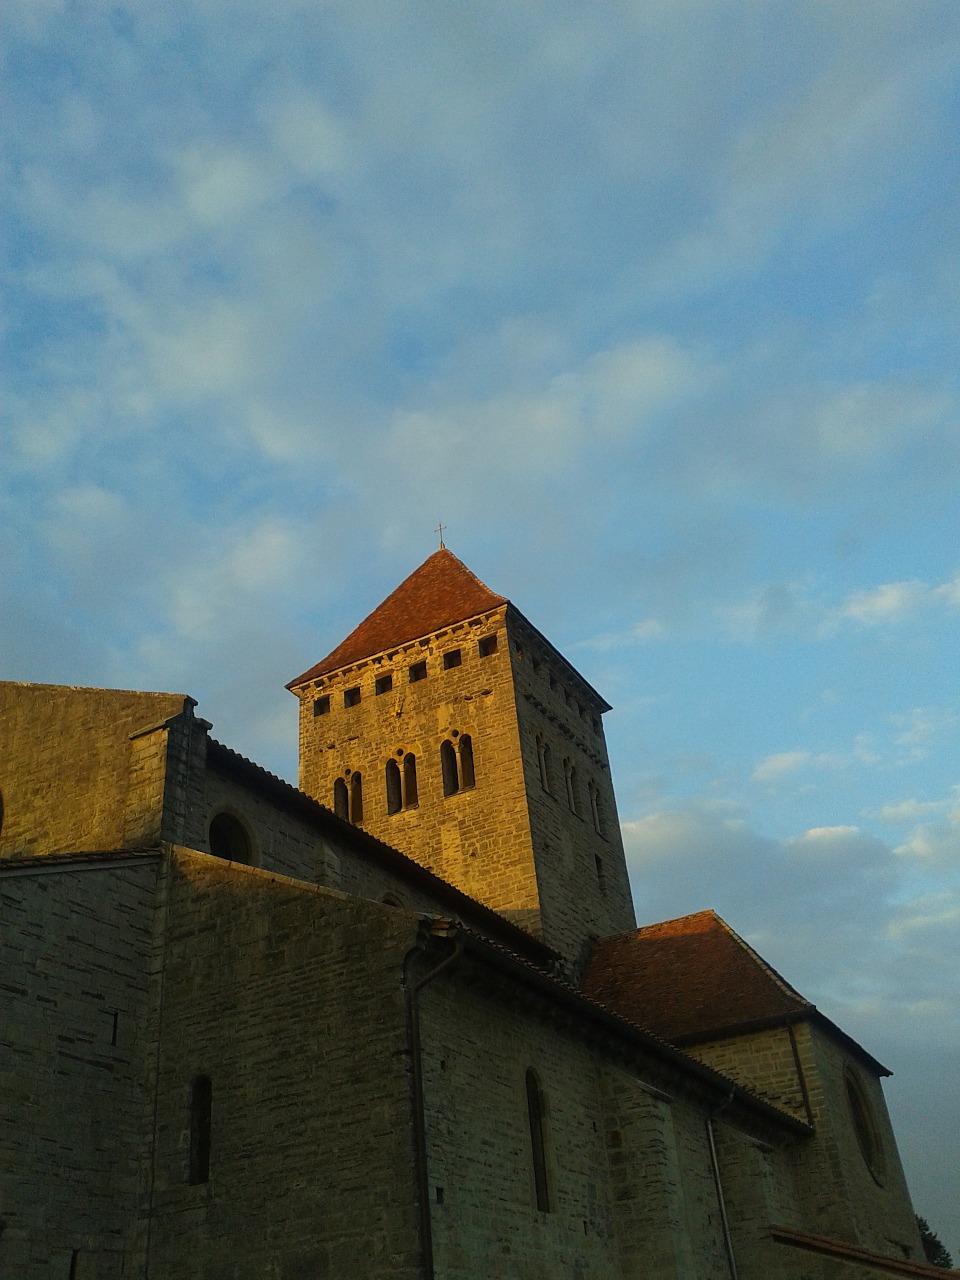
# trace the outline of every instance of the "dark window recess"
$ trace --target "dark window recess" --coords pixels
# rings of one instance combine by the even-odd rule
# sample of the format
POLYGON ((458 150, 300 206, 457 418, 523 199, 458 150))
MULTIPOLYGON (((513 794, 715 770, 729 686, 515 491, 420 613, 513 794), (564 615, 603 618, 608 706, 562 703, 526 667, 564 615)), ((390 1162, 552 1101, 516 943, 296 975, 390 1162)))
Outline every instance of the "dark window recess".
POLYGON ((377 696, 391 691, 393 686, 393 679, 392 674, 386 674, 376 678, 375 684, 375 692, 377 696))
POLYGON ((212 1085, 209 1077, 200 1075, 194 1078, 191 1088, 190 1111, 190 1139, 189 1180, 191 1184, 199 1184, 209 1182, 211 1141, 212 1109, 212 1085))
POLYGON ((411 665, 409 669, 409 680, 411 684, 426 679, 427 673, 427 665, 425 660, 411 665))
POLYGON ((498 643, 498 639, 496 635, 488 635, 480 639, 478 643, 478 652, 481 659, 492 655, 497 651, 498 643))
POLYGON ((355 687, 345 690, 343 696, 343 704, 345 708, 357 705, 361 699, 361 693, 359 685, 355 687))
POLYGON ((211 855, 235 862, 249 864, 251 861, 251 843, 243 824, 233 815, 226 813, 219 813, 212 819, 209 829, 209 844, 211 855))
POLYGON ((606 888, 603 861, 598 853, 595 857, 596 870, 599 888, 602 894, 605 894, 606 888))
POLYGON ((363 821, 363 806, 362 777, 360 771, 353 771, 350 780, 350 821, 355 825, 361 825, 363 821))
POLYGON ((460 666, 462 661, 461 649, 459 649, 449 651, 443 655, 443 668, 447 670, 460 666))
POLYGON ((349 820, 349 795, 347 785, 343 778, 336 778, 334 785, 333 793, 334 805, 334 811, 337 816, 345 820, 349 820))
POLYGON ((330 695, 323 695, 314 699, 313 708, 314 717, 318 717, 329 713, 330 709, 330 695))
POLYGON ((400 769, 396 761, 391 759, 387 763, 385 767, 385 780, 388 815, 396 814, 402 809, 402 794, 400 769))
POLYGON ((466 789, 474 787, 475 779, 472 740, 468 734, 460 737, 459 746, 460 780, 462 788, 466 789))
POLYGON ((403 765, 403 803, 406 808, 418 806, 418 789, 416 756, 412 753, 407 753, 404 758, 403 765))
POLYGON ((539 1211, 546 1212, 550 1211, 549 1193, 544 1128, 544 1100, 536 1072, 530 1067, 526 1073, 526 1092, 536 1204, 539 1211))
POLYGON ((440 750, 441 766, 444 796, 449 796, 457 793, 460 788, 456 753, 453 743, 447 739, 441 743, 440 750))

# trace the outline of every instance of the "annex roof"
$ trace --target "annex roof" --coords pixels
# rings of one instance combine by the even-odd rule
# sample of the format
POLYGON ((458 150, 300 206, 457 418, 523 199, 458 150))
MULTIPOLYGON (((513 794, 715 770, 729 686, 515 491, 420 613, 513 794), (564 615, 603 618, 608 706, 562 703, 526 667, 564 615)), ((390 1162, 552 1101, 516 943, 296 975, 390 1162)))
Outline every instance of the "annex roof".
POLYGON ((447 548, 436 551, 408 577, 323 660, 285 686, 292 690, 315 678, 433 633, 453 624, 506 605, 508 599, 493 592, 483 583, 447 548))
POLYGON ((641 928, 632 933, 596 940, 584 980, 584 991, 673 1043, 710 1038, 715 1034, 773 1020, 794 1018, 814 1008, 710 909, 687 916, 641 928))
POLYGON ((809 1017, 839 1037, 882 1075, 890 1072, 816 1009, 711 909, 641 928, 634 932, 596 940, 583 980, 584 993, 670 1042, 681 1047, 809 1017))

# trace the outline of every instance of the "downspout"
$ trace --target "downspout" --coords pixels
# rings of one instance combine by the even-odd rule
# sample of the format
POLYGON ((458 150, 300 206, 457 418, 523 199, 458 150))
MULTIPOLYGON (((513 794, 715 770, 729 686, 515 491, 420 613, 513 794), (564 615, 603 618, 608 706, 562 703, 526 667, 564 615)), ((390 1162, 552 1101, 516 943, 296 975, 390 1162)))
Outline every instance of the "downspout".
POLYGON ((409 982, 407 971, 411 958, 424 949, 421 942, 409 953, 405 962, 404 989, 407 1008, 413 1101, 414 1148, 416 1183, 418 1189, 420 1238, 423 1263, 423 1280, 434 1280, 434 1262, 429 1180, 427 1162, 426 1127, 421 1046, 419 995, 424 988, 459 959, 463 951, 463 938, 457 937, 454 949, 436 966, 414 982, 409 982))
POLYGON ((729 1096, 708 1115, 705 1122, 708 1140, 713 1175, 720 1213, 724 1239, 731 1280, 738 1280, 738 1274, 723 1191, 714 1135, 714 1120, 732 1103, 736 1090, 731 1090, 729 1096))

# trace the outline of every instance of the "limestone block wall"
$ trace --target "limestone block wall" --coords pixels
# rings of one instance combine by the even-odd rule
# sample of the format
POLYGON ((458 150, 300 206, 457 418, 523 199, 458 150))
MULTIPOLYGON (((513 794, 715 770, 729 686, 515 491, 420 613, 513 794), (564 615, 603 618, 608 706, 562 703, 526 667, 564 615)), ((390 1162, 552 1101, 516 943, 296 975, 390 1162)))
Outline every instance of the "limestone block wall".
POLYGON ((725 1075, 753 1089, 762 1096, 801 1120, 808 1120, 802 1081, 788 1027, 776 1026, 758 1031, 711 1041, 685 1048, 691 1055, 725 1075))
POLYGON ((0 682, 0 791, 3 815, 0 830, 0 858, 142 846, 159 838, 166 743, 163 733, 147 744, 132 745, 131 735, 189 710, 192 703, 182 695, 146 693, 0 682))
POLYGON ((7 1280, 112 1279, 130 1275, 132 1211, 136 1201, 142 1097, 140 1087, 150 1011, 150 956, 158 855, 115 866, 0 871, 0 914, 4 923, 0 959, 0 1216, 7 1226, 0 1236, 0 1274, 7 1280))
MULTIPOLYGON (((630 1067, 528 996, 484 981, 469 965, 453 969, 424 989, 422 1006, 429 1176, 438 1280, 467 1280, 484 1274, 507 1280, 553 1280, 560 1277, 622 1277, 626 1280, 730 1280, 705 1124, 705 1116, 718 1102, 698 1097, 680 1071, 638 1058, 630 1067), (535 1070, 544 1100, 550 1211, 538 1210, 526 1094, 526 1071, 535 1070), (668 1092, 668 1100, 648 1091, 642 1080, 668 1092)), ((797 1220, 790 1148, 768 1149, 761 1135, 731 1126, 730 1151, 745 1150, 746 1156, 721 1153, 737 1241, 743 1254, 742 1280, 820 1280, 819 1263, 799 1265, 768 1237, 774 1213, 797 1220), (751 1161, 750 1173, 766 1164, 764 1190, 756 1189, 745 1170, 751 1161)))
POLYGON ((510 652, 518 713, 521 759, 536 861, 544 940, 571 958, 580 957, 588 937, 623 933, 636 927, 636 923, 602 722, 603 706, 593 691, 516 615, 510 614, 510 652), (572 797, 568 790, 566 773, 572 768, 572 797))
POLYGON ((419 1274, 411 1135, 411 1099, 401 982, 403 958, 414 941, 418 920, 400 912, 180 849, 172 860, 163 954, 163 985, 151 1183, 144 1188, 141 1235, 151 1274, 173 1280, 228 1276, 233 1280, 304 1276, 412 1280, 419 1274), (212 1082, 209 1181, 190 1183, 190 1083, 200 1074, 212 1082))
POLYGON ((797 1171, 807 1193, 808 1211, 814 1220, 806 1228, 816 1233, 818 1219, 824 1223, 821 1234, 831 1234, 870 1250, 902 1257, 907 1249, 912 1260, 924 1260, 913 1209, 879 1078, 840 1039, 809 1023, 798 1029, 798 1039, 817 1131, 816 1151, 805 1148, 806 1162, 797 1171), (851 1088, 864 1110, 863 1120, 869 1128, 869 1137, 862 1144, 850 1094, 851 1088), (825 1171, 829 1171, 830 1192, 825 1196, 825 1171), (818 1168, 810 1168, 816 1156, 818 1168))
POLYGON ((334 807, 334 782, 340 777, 350 789, 355 772, 362 774, 363 827, 487 905, 533 927, 538 925, 538 890, 530 837, 504 613, 503 608, 325 677, 300 691, 300 787, 328 807, 334 807), (448 740, 456 753, 465 735, 472 743, 475 785, 464 780, 456 794, 444 795, 440 745, 448 740), (392 760, 402 768, 407 753, 417 760, 417 800, 389 814, 385 766, 392 760))

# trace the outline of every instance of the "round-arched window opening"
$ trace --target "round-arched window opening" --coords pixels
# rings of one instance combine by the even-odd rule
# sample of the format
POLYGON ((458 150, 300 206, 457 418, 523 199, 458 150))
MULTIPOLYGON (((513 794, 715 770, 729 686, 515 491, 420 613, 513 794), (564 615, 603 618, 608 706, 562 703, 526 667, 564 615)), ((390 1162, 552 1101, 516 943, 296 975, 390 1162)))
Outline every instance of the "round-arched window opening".
POLYGON ((872 1108, 859 1080, 852 1069, 848 1068, 844 1074, 845 1089, 849 1113, 860 1151, 871 1174, 878 1184, 882 1184, 886 1169, 882 1142, 872 1108))
POLYGON ((254 859, 251 841, 246 829, 239 819, 231 814, 223 812, 214 816, 210 823, 208 837, 211 854, 220 858, 250 865, 254 859))

